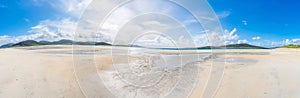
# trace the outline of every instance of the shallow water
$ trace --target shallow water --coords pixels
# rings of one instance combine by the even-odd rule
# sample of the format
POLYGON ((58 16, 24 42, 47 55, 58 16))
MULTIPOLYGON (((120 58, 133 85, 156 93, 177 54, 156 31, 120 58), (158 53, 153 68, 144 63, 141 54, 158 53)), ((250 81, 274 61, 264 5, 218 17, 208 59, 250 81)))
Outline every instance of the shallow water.
POLYGON ((247 63, 255 63, 259 61, 256 60, 243 58, 239 58, 232 57, 228 58, 222 58, 216 59, 213 61, 218 62, 234 62, 247 63))

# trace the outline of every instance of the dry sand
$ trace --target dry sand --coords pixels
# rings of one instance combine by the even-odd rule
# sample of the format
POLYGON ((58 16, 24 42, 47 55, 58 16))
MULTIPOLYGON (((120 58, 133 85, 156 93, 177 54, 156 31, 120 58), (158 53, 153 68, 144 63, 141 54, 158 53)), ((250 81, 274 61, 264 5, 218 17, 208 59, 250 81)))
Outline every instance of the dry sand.
MULTIPOLYGON (((57 98, 61 97, 68 98, 80 98, 85 97, 77 82, 73 64, 72 53, 72 46, 40 46, 36 47, 16 48, 0 49, 0 97, 3 98, 57 98)), ((300 50, 294 49, 276 49, 274 50, 227 50, 226 60, 227 62, 225 66, 224 75, 218 90, 214 97, 219 98, 296 98, 300 98, 300 50)), ((195 98, 202 96, 211 68, 210 66, 211 62, 223 62, 225 58, 214 58, 216 59, 211 59, 204 62, 195 62, 192 64, 200 65, 199 83, 191 93, 190 97, 195 98)), ((110 71, 114 70, 112 63, 109 47, 97 47, 95 59, 98 70, 103 70, 110 71)), ((159 53, 174 54, 174 51, 162 51, 159 53)), ((85 55, 92 55, 93 53, 86 51, 85 55)), ((114 63, 122 62, 122 60, 118 61, 114 61, 114 63)), ((97 87, 91 84, 90 88, 97 87)), ((113 93, 122 93, 121 90, 113 93)), ((199 53, 203 52, 211 52, 209 51, 199 51, 199 53)), ((183 53, 190 53, 188 50, 183 53)), ((80 70, 84 72, 89 70, 80 70)), ((217 54, 221 56, 225 54, 217 54)), ((127 93, 129 97, 131 93, 127 93)), ((137 95, 134 96, 141 97, 137 95)))

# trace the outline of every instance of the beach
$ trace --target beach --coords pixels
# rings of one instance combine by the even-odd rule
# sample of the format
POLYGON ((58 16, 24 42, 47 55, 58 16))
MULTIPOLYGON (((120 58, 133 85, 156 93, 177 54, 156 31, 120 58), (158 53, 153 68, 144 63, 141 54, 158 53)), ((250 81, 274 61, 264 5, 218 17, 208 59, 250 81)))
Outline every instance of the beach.
MULTIPOLYGON (((115 97, 123 96, 124 98, 141 97, 168 97, 181 91, 179 90, 188 90, 183 96, 194 98, 198 98, 204 95, 207 82, 210 77, 212 68, 210 64, 224 63, 224 70, 220 69, 222 73, 222 77, 216 82, 217 90, 212 96, 216 98, 262 98, 295 98, 300 97, 300 90, 299 86, 300 80, 300 49, 231 49, 224 51, 214 51, 214 56, 207 56, 212 51, 206 50, 193 51, 187 50, 181 52, 181 55, 186 54, 199 54, 204 55, 203 58, 197 60, 185 59, 183 64, 188 66, 181 67, 179 66, 168 67, 168 74, 157 66, 153 66, 149 67, 145 65, 133 71, 140 77, 149 75, 149 78, 132 78, 129 71, 116 64, 122 64, 127 61, 131 61, 146 62, 150 64, 146 59, 157 59, 156 55, 161 54, 178 55, 178 51, 170 50, 150 50, 151 55, 142 57, 136 56, 129 56, 121 52, 128 48, 120 47, 115 47, 113 51, 110 46, 99 46, 95 47, 87 46, 79 46, 75 49, 70 45, 54 45, 52 46, 38 46, 0 49, 0 98, 21 98, 25 97, 36 98, 44 97, 51 98, 80 98, 96 96, 100 95, 105 98, 115 95, 115 97), (127 82, 134 83, 139 87, 131 87, 123 83, 122 77, 127 79, 127 82), (196 79, 177 77, 177 72, 181 72, 196 79), (180 79, 184 79, 191 83, 195 83, 196 85, 183 84, 177 83, 180 79), (80 65, 84 66, 89 64, 94 64, 95 70, 90 70, 90 68, 78 66, 80 65), (124 73, 116 78, 115 79, 114 73, 124 73), (101 90, 103 92, 110 91, 110 94, 101 94, 101 90), (176 89, 170 88, 176 86, 183 86, 176 89), (160 77, 162 82, 158 82, 157 77, 160 77), (162 74, 167 75, 167 77, 159 76, 162 74), (152 87, 156 82, 158 86, 152 87), (100 84, 106 86, 101 88, 100 84), (99 76, 103 80, 99 81, 99 76), (94 89, 96 92, 89 91, 94 89), (114 69, 121 68, 117 71, 114 69), (78 54, 81 58, 77 58, 78 54), (155 69, 155 73, 151 72, 155 69), (88 58, 85 61, 83 58, 88 58)), ((158 58, 154 63, 167 62, 169 57, 165 57, 163 61, 158 58)), ((137 55, 136 50, 132 50, 132 55, 137 55)), ((176 64, 177 63, 171 62, 164 65, 176 64)), ((171 61, 178 58, 172 58, 171 61)))

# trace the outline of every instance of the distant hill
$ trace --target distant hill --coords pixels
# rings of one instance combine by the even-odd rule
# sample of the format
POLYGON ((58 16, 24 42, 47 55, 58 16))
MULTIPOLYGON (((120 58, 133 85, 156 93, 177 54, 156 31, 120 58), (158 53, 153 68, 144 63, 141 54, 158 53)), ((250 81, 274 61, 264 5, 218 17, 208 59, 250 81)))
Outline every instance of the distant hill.
POLYGON ((290 45, 287 45, 279 47, 280 48, 300 48, 300 45, 288 44, 290 45))
POLYGON ((25 40, 27 41, 23 41, 12 45, 11 47, 21 47, 28 46, 32 46, 45 45, 43 44, 33 40, 25 40))
POLYGON ((248 44, 230 44, 232 45, 218 46, 207 46, 203 47, 189 48, 157 48, 155 49, 159 49, 174 50, 190 50, 205 49, 270 49, 268 48, 257 46, 252 45, 248 44))
POLYGON ((61 40, 50 43, 51 44, 58 45, 56 44, 63 45, 72 45, 73 43, 73 41, 72 40, 68 40, 65 39, 61 40))
MULTIPOLYGON (((28 40, 24 41, 14 44, 8 44, 0 46, 0 48, 18 47, 34 46, 45 45, 73 45, 71 44, 80 45, 101 45, 112 46, 111 44, 104 42, 75 42, 71 40, 66 40, 65 39, 61 40, 52 42, 46 41, 42 41, 38 42, 33 40, 28 40)), ((206 49, 240 49, 270 49, 268 48, 257 46, 246 44, 230 44, 232 45, 220 46, 207 46, 203 47, 189 48, 155 48, 158 49, 177 50, 189 50, 206 49)), ((130 47, 140 47, 142 46, 137 46, 133 45, 129 46, 125 45, 125 46, 130 47)), ((284 47, 295 47, 297 46, 293 46, 289 45, 290 46, 281 46, 284 47)), ((118 46, 123 46, 121 45, 115 45, 118 46)), ((300 47, 299 44, 298 47, 300 47)), ((143 47, 146 48, 148 47, 143 47)))
POLYGON ((229 44, 231 45, 219 46, 212 46, 200 47, 197 49, 226 49, 224 48, 229 49, 270 49, 268 48, 263 47, 259 46, 258 46, 247 44, 229 44))
POLYGON ((222 46, 224 49, 226 47, 228 49, 270 49, 268 48, 263 47, 259 46, 256 46, 248 44, 232 44, 230 45, 222 46))
POLYGON ((66 40, 65 39, 61 40, 52 42, 46 41, 42 41, 38 42, 33 40, 28 40, 13 44, 14 43, 7 44, 0 46, 0 48, 4 48, 17 47, 35 46, 44 45, 74 45, 72 44, 79 45, 106 45, 110 46, 111 44, 103 42, 95 42, 97 43, 93 42, 75 42, 71 40, 66 40))
POLYGON ((7 44, 0 46, 0 48, 8 48, 12 46, 13 45, 15 44, 11 43, 8 43, 10 44, 7 44))
POLYGON ((46 41, 39 41, 39 43, 44 44, 50 44, 52 42, 46 41))
POLYGON ((111 45, 111 44, 103 42, 99 42, 95 43, 95 45, 111 45))

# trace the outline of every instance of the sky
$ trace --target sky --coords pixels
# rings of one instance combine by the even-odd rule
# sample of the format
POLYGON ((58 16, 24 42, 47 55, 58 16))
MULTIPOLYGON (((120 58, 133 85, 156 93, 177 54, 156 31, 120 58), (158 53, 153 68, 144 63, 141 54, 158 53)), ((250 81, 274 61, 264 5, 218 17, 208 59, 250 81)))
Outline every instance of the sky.
POLYGON ((300 13, 298 13, 300 9, 300 1, 294 0, 243 0, 242 2, 235 0, 209 0, 211 5, 217 13, 224 14, 224 18, 220 18, 223 28, 236 28, 237 30, 236 34, 240 34, 239 35, 241 39, 245 39, 249 41, 253 41, 252 38, 257 36, 261 39, 256 43, 261 42, 274 42, 287 41, 287 43, 293 43, 291 40, 295 43, 299 44, 300 33, 300 29, 299 27, 300 23, 299 21, 300 13))
MULTIPOLYGON (((300 9, 300 1, 294 0, 245 0, 241 1, 233 0, 207 0, 218 17, 223 28, 226 44, 237 44, 246 43, 260 46, 273 47, 288 44, 300 44, 300 23, 299 21, 300 13, 298 13, 300 9)), ((92 0, 0 0, 0 45, 10 43, 14 43, 25 40, 33 40, 42 41, 40 40, 54 41, 62 39, 73 39, 73 35, 80 17, 91 1, 92 0)), ((186 26, 192 35, 196 43, 200 46, 205 46, 202 40, 206 38, 202 33, 202 28, 196 23, 195 19, 188 15, 185 16, 186 10, 181 10, 180 7, 160 3, 161 9, 157 9, 157 11, 173 16, 186 26)), ((135 9, 140 9, 138 5, 143 3, 137 3, 136 5, 128 6, 122 9, 113 16, 105 26, 106 30, 103 34, 103 41, 111 41, 115 34, 110 32, 114 32, 120 27, 115 21, 123 20, 127 18, 119 18, 125 15, 129 18, 142 11, 138 11, 135 9)), ((157 22, 153 21, 152 24, 157 22)), ((146 9, 148 8, 144 7, 142 8, 146 9)))

